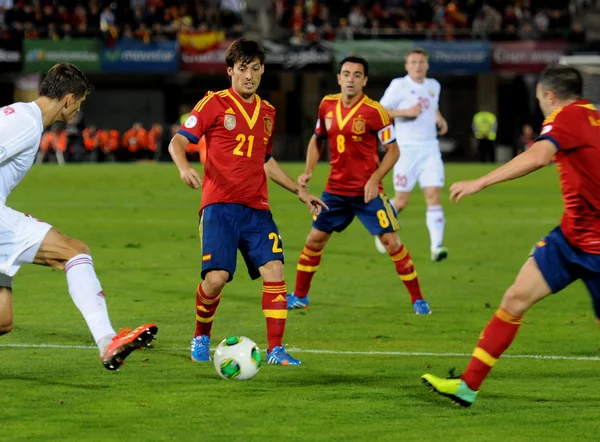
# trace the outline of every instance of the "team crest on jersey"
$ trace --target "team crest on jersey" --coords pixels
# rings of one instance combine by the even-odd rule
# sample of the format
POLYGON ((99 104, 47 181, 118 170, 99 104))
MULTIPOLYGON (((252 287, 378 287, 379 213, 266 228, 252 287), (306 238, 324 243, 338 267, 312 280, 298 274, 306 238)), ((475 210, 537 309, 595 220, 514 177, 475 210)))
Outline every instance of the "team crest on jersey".
POLYGON ((435 91, 433 90, 429 90, 429 93, 431 97, 435 97, 435 91))
POLYGON ((268 117, 264 117, 264 132, 268 135, 270 136, 272 133, 273 125, 273 121, 268 117))
POLYGON ((236 116, 234 115, 227 114, 224 118, 224 126, 227 130, 231 131, 232 130, 236 127, 236 116))
POLYGON ((352 129, 352 133, 357 134, 357 135, 364 134, 366 130, 365 120, 361 118, 355 118, 354 120, 353 118, 352 129))

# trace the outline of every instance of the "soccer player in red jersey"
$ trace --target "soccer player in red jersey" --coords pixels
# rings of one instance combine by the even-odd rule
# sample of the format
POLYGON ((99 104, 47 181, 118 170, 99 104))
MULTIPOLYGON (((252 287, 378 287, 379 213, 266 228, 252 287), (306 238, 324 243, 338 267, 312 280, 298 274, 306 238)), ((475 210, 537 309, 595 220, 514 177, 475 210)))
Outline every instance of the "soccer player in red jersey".
POLYGON ((565 210, 560 224, 535 246, 529 259, 525 262, 512 286, 506 291, 499 308, 482 333, 467 368, 459 379, 442 379, 427 373, 421 378, 436 391, 465 407, 473 404, 482 383, 499 358, 513 342, 525 314, 532 305, 553 293, 557 293, 579 278, 584 282, 591 296, 596 317, 600 319, 600 166, 600 114, 589 101, 582 99, 582 77, 575 68, 558 65, 549 67, 542 73, 538 82, 536 95, 545 118, 540 135, 532 147, 506 164, 476 180, 455 183, 450 187, 451 199, 459 202, 466 196, 477 193, 489 186, 524 176, 547 165, 553 160, 559 172, 565 210))
POLYGON ((240 39, 231 44, 226 53, 227 72, 231 80, 231 88, 218 92, 210 92, 198 103, 171 142, 168 150, 179 170, 181 178, 189 187, 196 189, 203 185, 199 227, 202 244, 202 282, 196 290, 196 331, 192 342, 191 359, 198 362, 210 361, 209 345, 213 320, 225 284, 233 279, 236 267, 237 249, 241 251, 252 279, 263 278, 262 308, 266 318, 268 343, 267 363, 296 366, 301 362, 286 353, 282 343, 287 314, 286 289, 283 273, 283 249, 279 232, 270 212, 267 191, 267 177, 293 193, 317 216, 324 205, 317 197, 310 195, 284 172, 272 156, 272 137, 275 120, 275 108, 256 94, 264 68, 264 51, 255 41, 240 39), (199 175, 186 159, 185 148, 189 142, 197 143, 202 136, 206 137, 208 153, 202 183, 199 175))
POLYGON ((430 314, 431 310, 422 296, 416 271, 412 259, 396 233, 399 228, 396 216, 387 198, 383 193, 382 179, 393 167, 401 154, 395 140, 394 127, 384 107, 362 94, 368 78, 368 62, 361 57, 348 57, 342 61, 340 72, 337 77, 342 93, 325 96, 319 108, 316 129, 309 143, 305 171, 298 179, 300 185, 307 184, 318 161, 324 140, 328 138, 331 149, 331 172, 322 199, 329 209, 314 217, 312 228, 300 257, 297 269, 295 291, 288 295, 288 308, 306 308, 309 302, 308 293, 312 279, 319 266, 324 248, 333 232, 345 231, 356 215, 370 233, 379 237, 394 263, 398 275, 408 290, 416 314, 430 314), (378 138, 388 151, 379 165, 378 149, 378 138))

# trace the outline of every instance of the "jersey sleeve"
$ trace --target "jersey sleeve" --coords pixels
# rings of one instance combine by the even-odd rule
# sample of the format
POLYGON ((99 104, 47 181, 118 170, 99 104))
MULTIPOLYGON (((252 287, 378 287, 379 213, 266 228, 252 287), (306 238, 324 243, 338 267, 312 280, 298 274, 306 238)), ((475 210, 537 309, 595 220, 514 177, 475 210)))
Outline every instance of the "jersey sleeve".
POLYGON ((314 135, 320 140, 325 140, 328 136, 324 118, 325 114, 325 110, 324 101, 322 101, 319 107, 315 130, 314 135))
POLYGON ((35 121, 26 117, 21 117, 11 118, 8 116, 3 118, 0 124, 0 131, 3 136, 0 142, 0 164, 7 162, 12 158, 29 149, 34 148, 39 148, 36 144, 41 135, 38 130, 38 126, 35 121))
POLYGON ((187 138, 192 144, 197 144, 202 137, 214 122, 217 115, 215 108, 216 101, 213 92, 208 92, 203 99, 198 102, 186 120, 177 132, 187 138))
POLYGON ((570 109, 560 108, 545 119, 539 136, 535 141, 543 140, 547 140, 553 143, 557 150, 570 150, 582 145, 581 133, 586 133, 581 127, 581 118, 575 118, 574 112, 570 109))
POLYGON ((385 91, 383 96, 380 101, 380 103, 384 108, 389 109, 399 109, 401 105, 403 100, 402 93, 402 87, 401 82, 397 80, 393 80, 385 91))
POLYGON ((394 126, 387 112, 381 104, 374 102, 372 115, 369 123, 371 131, 376 132, 380 142, 384 145, 386 145, 396 141, 394 126))

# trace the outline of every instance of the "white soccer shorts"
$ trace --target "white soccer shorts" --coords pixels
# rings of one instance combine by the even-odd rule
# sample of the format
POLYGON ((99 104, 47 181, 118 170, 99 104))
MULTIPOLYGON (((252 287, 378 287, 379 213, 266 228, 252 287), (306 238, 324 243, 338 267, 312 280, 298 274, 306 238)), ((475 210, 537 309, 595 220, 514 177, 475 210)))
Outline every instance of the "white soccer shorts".
POLYGON ((45 237, 52 226, 44 222, 25 214, 21 213, 0 204, 0 273, 11 277, 16 274, 22 264, 28 263, 32 263, 45 237))
POLYGON ((401 155, 393 170, 393 178, 394 188, 396 192, 411 192, 418 180, 420 188, 435 187, 444 187, 445 179, 444 170, 444 166, 439 148, 432 148, 429 146, 412 146, 405 148, 401 148, 401 155))

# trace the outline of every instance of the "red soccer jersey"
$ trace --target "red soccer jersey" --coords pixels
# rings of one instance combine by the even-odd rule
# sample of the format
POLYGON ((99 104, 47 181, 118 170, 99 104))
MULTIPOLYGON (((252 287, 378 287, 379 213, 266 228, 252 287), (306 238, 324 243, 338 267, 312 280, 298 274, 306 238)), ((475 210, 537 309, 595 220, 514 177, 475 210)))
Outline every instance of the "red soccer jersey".
MULTIPOLYGON (((325 191, 334 194, 348 196, 364 196, 364 187, 368 180, 378 167, 379 159, 377 151, 378 145, 378 136, 383 145, 395 141, 394 129, 388 114, 380 104, 363 95, 357 103, 351 108, 344 107, 341 101, 341 94, 327 95, 320 104, 315 134, 320 139, 328 138, 330 147, 330 163, 332 168, 328 180, 325 191)), ((380 182, 380 192, 384 191, 383 186, 380 182)))
POLYGON ((560 173, 561 188, 565 209, 561 222, 561 229, 570 244, 588 253, 600 254, 600 114, 588 100, 578 100, 573 103, 558 109, 545 119, 539 139, 547 139, 556 145, 557 152, 553 159, 560 173))
POLYGON ((204 171, 202 198, 200 212, 208 205, 218 203, 237 203, 256 209, 265 210, 269 209, 267 183, 264 164, 272 155, 272 136, 275 119, 275 108, 256 94, 254 103, 245 103, 231 88, 216 93, 210 92, 197 104, 178 132, 191 142, 197 144, 202 136, 206 136, 207 158, 204 171))

